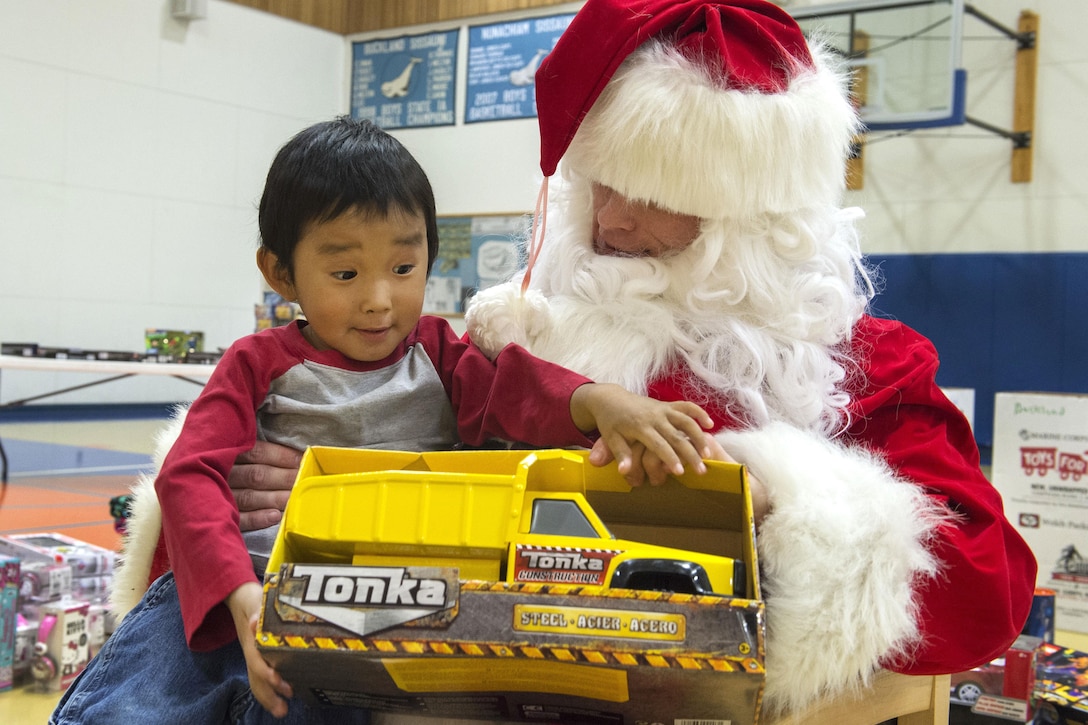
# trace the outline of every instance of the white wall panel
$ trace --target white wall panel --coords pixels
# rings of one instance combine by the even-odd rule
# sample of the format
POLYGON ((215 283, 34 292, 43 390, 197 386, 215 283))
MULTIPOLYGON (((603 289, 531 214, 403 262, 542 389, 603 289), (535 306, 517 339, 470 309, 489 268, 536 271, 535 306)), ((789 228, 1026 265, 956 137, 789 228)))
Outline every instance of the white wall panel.
POLYGON ((150 240, 154 231, 153 218, 154 199, 148 196, 91 188, 71 188, 65 197, 60 235, 53 242, 55 256, 39 260, 46 268, 53 268, 48 287, 43 287, 42 295, 55 295, 71 301, 73 311, 82 310, 82 328, 85 339, 77 344, 84 347, 94 347, 94 337, 100 326, 104 336, 109 336, 110 319, 97 313, 96 303, 131 303, 148 298, 151 288, 148 272, 151 259, 150 240))
POLYGON ((40 64, 0 56, 0 177, 61 182, 63 176, 65 145, 64 140, 67 79, 63 72, 40 64))
MULTIPOLYGON (((255 210, 272 156, 287 138, 308 124, 344 112, 345 41, 341 36, 219 0, 210 0, 206 20, 184 22, 171 19, 167 0, 0 0, 0 306, 0 340, 51 346, 140 350, 147 326, 204 330, 207 349, 223 347, 254 329, 253 305, 261 300, 262 286, 254 261, 257 234, 255 210)), ((181 400, 197 391, 195 386, 161 380, 125 382, 59 397, 54 402, 181 400)), ((0 403, 73 381, 12 373, 4 375, 0 403)))
MULTIPOLYGON (((180 310, 205 309, 212 311, 222 308, 245 309, 252 315, 252 305, 258 300, 253 291, 259 288, 260 276, 255 263, 257 236, 253 219, 247 210, 224 206, 201 205, 184 202, 159 201, 157 205, 155 234, 145 242, 153 251, 152 275, 154 282, 148 298, 155 303, 180 310)), ((168 326, 165 320, 152 326, 168 326)), ((182 318, 168 324, 182 324, 182 318)))
POLYGON ((472 214, 494 212, 527 212, 533 210, 540 182, 539 143, 535 118, 430 129, 400 129, 392 132, 418 159, 432 182, 439 214, 472 214))
POLYGON ((67 57, 68 29, 71 25, 70 19, 74 0, 35 0, 29 3, 24 0, 0 0, 0 55, 56 66, 63 66, 67 57))
MULTIPOLYGON (((308 124, 295 117, 272 115, 248 109, 237 109, 238 122, 234 150, 237 160, 237 170, 232 204, 253 212, 251 232, 255 240, 257 235, 256 212, 269 167, 277 151, 292 136, 308 124)), ((311 120, 315 121, 336 115, 338 111, 324 116, 316 116, 311 120)))
POLYGON ((8 332, 13 326, 25 324, 33 312, 23 309, 29 300, 52 297, 55 293, 54 282, 49 278, 56 273, 56 267, 65 263, 58 255, 58 240, 63 236, 63 221, 66 196, 60 186, 51 183, 31 182, 16 183, 0 175, 0 297, 6 308, 5 314, 0 314, 0 340, 9 340, 8 332))
POLYGON ((79 74, 108 78, 144 86, 155 85, 158 70, 157 51, 160 42, 159 31, 167 14, 168 3, 144 0, 90 0, 69 0, 63 23, 57 30, 63 32, 65 54, 61 56, 67 69, 79 74))
POLYGON ((160 46, 160 83, 163 89, 176 93, 201 97, 273 114, 320 118, 343 110, 343 40, 341 36, 237 5, 213 1, 208 3, 208 19, 170 28, 168 38, 160 46))
POLYGON ((232 203, 238 169, 238 156, 236 150, 239 122, 237 109, 218 102, 169 94, 159 96, 153 128, 154 139, 149 149, 152 162, 153 186, 161 197, 216 205, 232 203))
POLYGON ((66 116, 65 153, 66 163, 65 182, 76 187, 89 187, 143 194, 155 194, 156 158, 160 154, 158 128, 160 96, 155 90, 107 79, 69 74, 66 116))
MULTIPOLYGON (((1035 147, 1036 177, 1033 191, 1037 196, 1088 199, 1088 88, 1088 52, 1079 61, 1050 64, 1040 71, 1038 90, 1038 108, 1047 110, 1036 114, 1037 137, 1035 147)), ((1079 249, 1088 249, 1088 237, 1081 236, 1079 249)), ((1085 3, 1084 22, 1088 28, 1088 3, 1085 3)))

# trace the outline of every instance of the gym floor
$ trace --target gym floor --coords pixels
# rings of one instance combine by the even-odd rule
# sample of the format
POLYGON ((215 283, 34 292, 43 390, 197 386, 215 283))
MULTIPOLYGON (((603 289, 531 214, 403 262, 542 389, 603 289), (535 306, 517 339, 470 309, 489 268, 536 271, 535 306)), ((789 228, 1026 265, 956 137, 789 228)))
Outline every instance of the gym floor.
MULTIPOLYGON (((0 504, 0 535, 46 532, 57 532, 107 548, 119 550, 120 536, 115 532, 109 510, 109 498, 126 492, 139 473, 149 468, 153 435, 164 423, 164 418, 142 418, 131 420, 102 420, 25 422, 0 424, 0 439, 9 462, 9 481, 0 504)), ((61 693, 36 693, 23 682, 10 691, 0 693, 0 723, 45 725, 61 693)))

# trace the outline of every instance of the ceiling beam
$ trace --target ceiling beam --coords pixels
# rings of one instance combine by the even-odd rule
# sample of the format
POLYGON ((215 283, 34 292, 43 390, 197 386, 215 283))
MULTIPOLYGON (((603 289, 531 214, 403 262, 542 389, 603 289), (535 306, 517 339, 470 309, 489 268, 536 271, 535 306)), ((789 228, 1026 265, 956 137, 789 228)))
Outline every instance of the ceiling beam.
POLYGON ((521 10, 540 8, 569 3, 571 0, 227 0, 235 3, 344 35, 447 21, 469 17, 521 10))
POLYGON ((340 34, 346 34, 349 0, 227 0, 230 2, 273 14, 292 20, 340 34))

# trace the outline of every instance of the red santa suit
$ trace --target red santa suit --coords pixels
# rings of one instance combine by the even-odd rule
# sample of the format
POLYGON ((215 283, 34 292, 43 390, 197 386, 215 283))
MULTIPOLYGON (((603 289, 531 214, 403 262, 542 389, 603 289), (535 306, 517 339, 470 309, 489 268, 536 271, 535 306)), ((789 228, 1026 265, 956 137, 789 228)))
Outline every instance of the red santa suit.
POLYGON ((1035 558, 1003 515, 1001 498, 980 471, 977 447, 967 421, 936 386, 937 354, 928 340, 902 324, 866 315, 873 292, 853 227, 861 212, 840 208, 846 158, 858 123, 841 75, 826 52, 807 43, 788 14, 760 0, 715 3, 654 0, 589 0, 537 72, 537 92, 547 204, 535 214, 546 230, 530 273, 476 295, 465 314, 470 336, 491 355, 511 341, 600 382, 615 382, 662 399, 690 399, 705 406, 717 422, 719 443, 764 485, 771 508, 756 534, 767 620, 765 709, 784 712, 865 684, 880 667, 911 675, 969 670, 1004 652, 1025 623, 1035 583, 1035 558), (701 219, 700 233, 686 249, 658 257, 598 255, 592 189, 602 186, 633 201, 701 219))

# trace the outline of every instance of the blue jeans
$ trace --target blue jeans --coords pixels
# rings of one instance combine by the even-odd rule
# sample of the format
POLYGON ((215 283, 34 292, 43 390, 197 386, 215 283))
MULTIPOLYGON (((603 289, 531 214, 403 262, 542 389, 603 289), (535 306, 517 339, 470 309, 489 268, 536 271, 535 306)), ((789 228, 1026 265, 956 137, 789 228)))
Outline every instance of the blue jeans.
POLYGON ((318 706, 292 699, 287 717, 276 721, 254 698, 249 688, 246 666, 240 644, 236 641, 211 652, 192 652, 186 644, 176 584, 169 572, 154 582, 138 605, 132 609, 62 698, 50 719, 50 725, 97 725, 147 723, 162 725, 200 725, 217 723, 268 724, 368 723, 366 711, 318 706))

